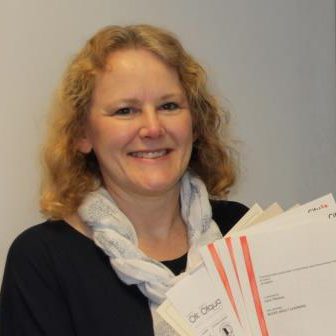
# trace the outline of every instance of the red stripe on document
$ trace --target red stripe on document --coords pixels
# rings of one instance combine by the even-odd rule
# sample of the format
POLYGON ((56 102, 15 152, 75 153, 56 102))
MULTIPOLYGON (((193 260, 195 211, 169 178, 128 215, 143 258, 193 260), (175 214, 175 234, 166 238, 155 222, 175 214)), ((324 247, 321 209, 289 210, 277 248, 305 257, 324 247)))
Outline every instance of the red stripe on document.
POLYGON ((223 265, 220 259, 216 249, 213 243, 209 244, 207 247, 210 253, 217 271, 220 276, 220 278, 226 290, 227 294, 236 314, 239 321, 241 323, 237 308, 235 302, 229 282, 223 265))
POLYGON ((235 273, 238 283, 241 292, 242 294, 242 290, 240 281, 237 268, 235 256, 233 250, 232 241, 231 237, 227 237, 229 238, 225 238, 226 245, 228 249, 230 255, 231 261, 233 265, 235 273))
POLYGON ((246 268, 249 280, 251 290, 257 315, 262 336, 267 336, 269 335, 263 313, 261 304, 260 297, 256 282, 253 266, 251 257, 246 236, 242 236, 241 238, 240 236, 240 241, 243 253, 246 268))

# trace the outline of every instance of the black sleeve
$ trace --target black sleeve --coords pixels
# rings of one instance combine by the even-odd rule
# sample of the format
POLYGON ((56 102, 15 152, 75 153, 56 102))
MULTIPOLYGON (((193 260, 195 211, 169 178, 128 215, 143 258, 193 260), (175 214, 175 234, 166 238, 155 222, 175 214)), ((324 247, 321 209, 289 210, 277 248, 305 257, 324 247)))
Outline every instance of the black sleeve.
POLYGON ((48 251, 48 247, 46 242, 31 235, 23 233, 13 243, 8 253, 0 296, 0 336, 37 336, 41 335, 54 336, 52 335, 73 336, 70 318, 65 301, 62 296, 59 284, 53 268, 52 258, 48 251))
POLYGON ((212 208, 213 218, 216 222, 220 229, 222 234, 225 235, 244 215, 249 209, 244 205, 240 203, 232 201, 212 200, 210 201, 212 208))

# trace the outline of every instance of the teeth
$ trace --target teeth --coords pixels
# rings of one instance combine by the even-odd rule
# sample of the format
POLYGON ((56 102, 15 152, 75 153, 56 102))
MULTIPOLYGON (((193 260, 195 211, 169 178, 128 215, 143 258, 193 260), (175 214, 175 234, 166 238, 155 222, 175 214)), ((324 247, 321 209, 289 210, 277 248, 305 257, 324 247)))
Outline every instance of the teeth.
POLYGON ((132 156, 140 158, 148 158, 152 159, 153 158, 157 158, 163 156, 167 154, 167 150, 159 150, 161 151, 144 152, 135 152, 131 153, 131 157, 132 156))

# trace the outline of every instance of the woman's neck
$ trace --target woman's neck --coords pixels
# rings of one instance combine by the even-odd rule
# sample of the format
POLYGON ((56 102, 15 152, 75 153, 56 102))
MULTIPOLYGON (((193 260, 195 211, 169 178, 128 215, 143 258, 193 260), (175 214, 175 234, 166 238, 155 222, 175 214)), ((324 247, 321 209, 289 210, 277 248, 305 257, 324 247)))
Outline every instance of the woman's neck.
POLYGON ((168 260, 177 258, 187 252, 188 248, 187 231, 186 226, 182 218, 179 199, 179 186, 162 195, 148 196, 140 196, 127 194, 122 192, 118 193, 115 189, 109 192, 118 206, 128 218, 134 226, 138 238, 139 248, 148 255, 158 260, 168 260))

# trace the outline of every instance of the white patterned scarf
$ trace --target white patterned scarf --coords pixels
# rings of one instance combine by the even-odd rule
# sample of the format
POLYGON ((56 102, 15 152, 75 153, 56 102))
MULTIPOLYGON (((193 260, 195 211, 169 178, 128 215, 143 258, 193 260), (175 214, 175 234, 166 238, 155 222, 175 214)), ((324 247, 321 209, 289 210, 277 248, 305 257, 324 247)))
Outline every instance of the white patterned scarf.
POLYGON ((140 291, 148 298, 153 318, 155 336, 172 335, 177 335, 159 316, 154 310, 166 299, 165 293, 180 279, 188 272, 198 265, 201 260, 198 250, 199 247, 222 237, 221 233, 217 225, 212 219, 212 213, 207 191, 203 181, 187 172, 182 176, 180 193, 181 215, 187 227, 189 247, 186 272, 176 276, 164 264, 145 255, 138 247, 138 240, 134 227, 127 217, 118 207, 106 189, 101 188, 87 196, 79 208, 79 215, 86 224, 92 228, 94 241, 108 256, 112 266, 121 280, 128 285, 137 285, 140 291))

